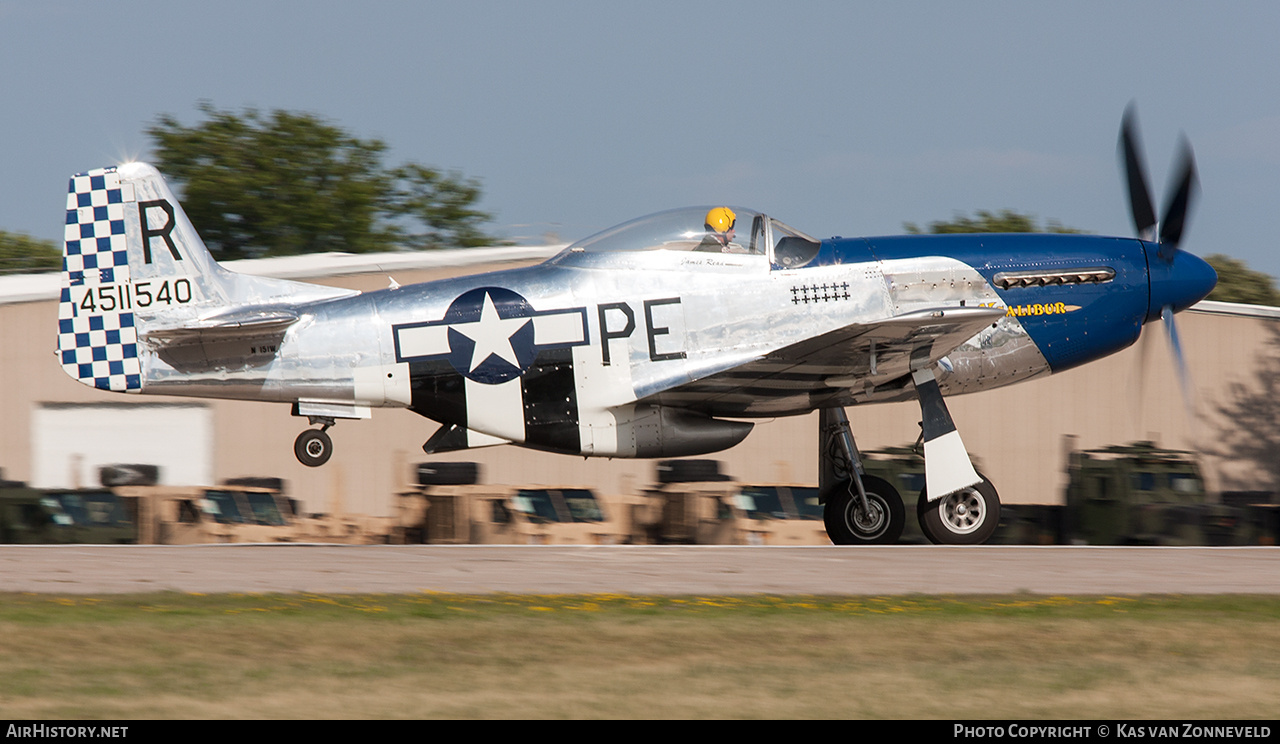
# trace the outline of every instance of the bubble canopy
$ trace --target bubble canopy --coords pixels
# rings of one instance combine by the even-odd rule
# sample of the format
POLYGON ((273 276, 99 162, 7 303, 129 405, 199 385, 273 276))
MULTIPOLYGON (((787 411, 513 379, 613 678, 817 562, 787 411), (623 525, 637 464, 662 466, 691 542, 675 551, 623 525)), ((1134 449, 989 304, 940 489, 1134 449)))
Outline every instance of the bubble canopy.
POLYGON ((736 218, 730 229, 718 230, 707 223, 709 214, 715 211, 722 215, 725 207, 704 206, 675 209, 644 216, 602 231, 570 245, 560 256, 566 258, 571 255, 627 253, 657 251, 722 253, 764 257, 773 255, 775 246, 788 238, 811 245, 815 253, 820 242, 758 211, 739 207, 727 207, 736 218))

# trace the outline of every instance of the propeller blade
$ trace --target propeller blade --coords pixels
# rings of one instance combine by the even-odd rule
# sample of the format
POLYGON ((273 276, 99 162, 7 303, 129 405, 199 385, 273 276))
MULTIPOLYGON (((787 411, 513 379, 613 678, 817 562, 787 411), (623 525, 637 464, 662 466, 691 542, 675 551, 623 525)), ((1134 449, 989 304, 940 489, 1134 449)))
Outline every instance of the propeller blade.
POLYGON ((1194 421, 1195 415, 1194 388, 1186 363, 1176 326, 1174 313, 1171 306, 1166 305, 1162 309, 1161 316, 1164 323, 1172 352, 1174 356, 1176 369, 1184 402, 1189 417, 1194 421))
POLYGON ((1119 146, 1124 164, 1132 218, 1139 237, 1144 240, 1154 240, 1154 228, 1156 224, 1156 217, 1148 185, 1147 172, 1141 149, 1136 122, 1136 111, 1134 103, 1130 103, 1124 114, 1119 146))
POLYGON ((1177 176, 1173 183, 1177 185, 1168 201, 1164 216, 1160 223, 1160 243, 1159 256, 1165 260, 1171 260, 1183 235, 1191 204, 1198 191, 1198 179, 1194 156, 1190 145, 1184 135, 1180 142, 1178 157, 1177 176))
POLYGON ((1130 397, 1136 407, 1133 412, 1133 421, 1142 421, 1144 413, 1144 392, 1147 388, 1150 371, 1149 363, 1151 359, 1150 347, 1153 342, 1154 332, 1145 326, 1140 333, 1137 344, 1138 350, 1138 362, 1133 372, 1133 383, 1130 397))

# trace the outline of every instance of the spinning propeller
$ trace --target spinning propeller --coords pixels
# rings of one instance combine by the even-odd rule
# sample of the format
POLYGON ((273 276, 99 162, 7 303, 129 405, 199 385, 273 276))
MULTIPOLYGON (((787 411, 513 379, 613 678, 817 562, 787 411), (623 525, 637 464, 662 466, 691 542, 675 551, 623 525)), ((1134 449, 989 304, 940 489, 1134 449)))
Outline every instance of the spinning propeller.
POLYGON ((1147 253, 1150 294, 1147 321, 1154 321, 1157 316, 1163 320, 1174 357, 1185 403, 1189 411, 1193 411, 1192 388, 1174 317, 1175 313, 1202 299, 1216 283, 1216 275, 1208 265, 1198 258, 1178 249, 1186 228, 1190 207, 1199 189, 1194 156, 1185 135, 1180 140, 1163 217, 1157 222, 1152 202, 1137 129, 1135 108, 1132 102, 1124 113, 1119 145, 1127 182, 1131 212, 1135 227, 1147 253))

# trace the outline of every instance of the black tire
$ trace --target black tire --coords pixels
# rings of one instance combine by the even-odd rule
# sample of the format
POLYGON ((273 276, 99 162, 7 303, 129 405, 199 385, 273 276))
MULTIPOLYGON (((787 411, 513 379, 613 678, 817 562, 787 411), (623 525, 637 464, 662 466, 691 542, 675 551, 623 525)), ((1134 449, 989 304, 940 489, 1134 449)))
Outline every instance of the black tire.
POLYGON ((901 535, 905 521, 905 509, 899 493, 886 480, 873 476, 863 475, 862 480, 872 515, 859 515, 856 488, 850 479, 843 479, 833 484, 825 495, 824 521, 829 538, 837 545, 896 544, 901 535))
POLYGON ((309 467, 318 467, 326 463, 332 455, 333 447, 331 439, 323 430, 315 429, 309 429, 302 432, 295 441, 294 449, 295 455, 300 462, 309 467))
POLYGON ((995 533, 1000 517, 1000 503, 997 491, 989 480, 979 474, 982 479, 980 483, 929 503, 926 490, 921 491, 917 504, 917 515, 922 532, 933 544, 954 545, 975 545, 984 543, 995 533))

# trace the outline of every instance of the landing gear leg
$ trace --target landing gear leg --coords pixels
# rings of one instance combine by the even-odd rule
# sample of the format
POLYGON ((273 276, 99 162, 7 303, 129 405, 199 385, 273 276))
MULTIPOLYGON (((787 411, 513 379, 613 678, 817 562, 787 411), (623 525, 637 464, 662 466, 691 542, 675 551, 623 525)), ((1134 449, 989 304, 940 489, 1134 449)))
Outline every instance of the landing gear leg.
POLYGON ((294 448, 295 455, 300 462, 309 467, 318 467, 326 463, 330 458, 333 452, 333 445, 331 439, 326 432, 335 423, 334 419, 326 417, 309 417, 312 424, 322 424, 320 429, 309 429, 302 432, 295 441, 294 448))
POLYGON ((820 499, 824 501, 824 520, 829 538, 837 545, 876 544, 895 544, 901 535, 905 519, 905 510, 899 493, 885 480, 864 474, 861 461, 846 413, 842 408, 831 408, 820 411, 820 438, 822 445, 820 456, 820 499))
POLYGON ((917 502, 917 513, 922 531, 932 543, 954 545, 985 543, 997 527, 1000 509, 998 495, 990 481, 976 472, 947 408, 931 368, 913 371, 913 378, 922 411, 922 445, 925 459, 926 485, 917 502))

